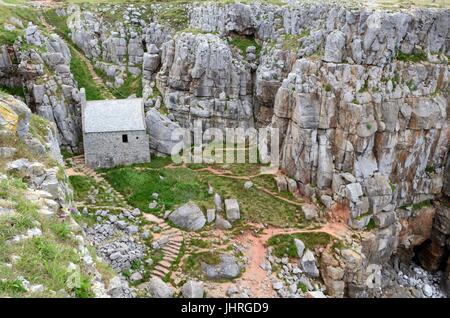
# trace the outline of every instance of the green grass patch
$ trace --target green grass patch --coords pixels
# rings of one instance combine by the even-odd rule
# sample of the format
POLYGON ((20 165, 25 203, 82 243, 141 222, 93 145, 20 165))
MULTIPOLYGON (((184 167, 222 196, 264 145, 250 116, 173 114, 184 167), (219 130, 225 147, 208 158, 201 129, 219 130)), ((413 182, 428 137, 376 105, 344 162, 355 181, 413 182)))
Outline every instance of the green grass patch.
POLYGON ((92 177, 75 175, 73 176, 69 176, 69 180, 74 190, 74 199, 77 201, 85 201, 88 203, 91 190, 93 188, 97 189, 98 193, 95 197, 95 204, 101 206, 112 206, 117 205, 118 199, 111 193, 109 193, 104 189, 108 186, 105 184, 97 183, 92 177))
POLYGON ((368 223, 366 227, 365 226, 365 230, 369 231, 375 229, 376 227, 376 226, 375 222, 373 218, 371 218, 368 223))
POLYGON ((70 46, 71 56, 70 69, 74 77, 77 82, 79 87, 84 87, 86 94, 86 100, 101 100, 105 98, 102 93, 100 89, 96 84, 88 68, 85 63, 79 55, 77 51, 70 46))
POLYGON ((185 260, 183 264, 183 272, 188 275, 192 277, 202 278, 205 279, 205 278, 201 270, 201 264, 204 263, 211 265, 218 265, 220 262, 220 254, 216 252, 201 252, 199 253, 194 253, 188 256, 185 260))
POLYGON ((157 201, 165 206, 165 209, 172 209, 177 206, 192 200, 198 203, 207 199, 209 195, 207 193, 207 186, 199 182, 194 171, 184 168, 141 171, 128 167, 110 169, 106 173, 106 178, 114 188, 124 194, 130 204, 146 212, 152 212, 156 214, 164 213, 158 209, 152 210, 149 209, 148 204, 153 200, 152 193, 156 192, 160 194, 157 201), (161 180, 160 176, 164 177, 161 180))
POLYGON ((243 186, 246 180, 239 180, 212 175, 206 172, 199 172, 201 180, 212 185, 215 190, 220 193, 223 199, 232 198, 236 198, 239 202, 241 213, 241 222, 267 223, 274 226, 283 227, 301 227, 307 224, 299 207, 279 199, 254 187, 244 191, 243 186))
POLYGON ((435 171, 435 167, 433 166, 428 166, 425 168, 425 172, 430 173, 434 173, 435 171))
MULTIPOLYGON (((213 197, 207 193, 208 184, 212 185, 216 192, 220 193, 223 199, 236 198, 240 205, 242 220, 260 223, 267 223, 279 227, 294 226, 301 227, 307 224, 298 206, 289 203, 279 199, 254 187, 248 190, 243 190, 244 180, 239 180, 213 175, 208 172, 194 170, 182 167, 154 169, 138 169, 134 167, 118 167, 111 169, 103 169, 106 178, 115 189, 123 194, 131 205, 145 211, 161 216, 165 210, 171 210, 189 201, 194 201, 201 207, 205 209, 213 206, 213 197), (150 210, 148 206, 153 199, 151 195, 155 192, 160 193, 157 201, 159 205, 156 209, 150 210)), ((158 164, 164 165, 168 162, 162 159, 158 164)))
POLYGON ((228 43, 236 47, 240 50, 242 55, 245 56, 246 54, 246 49, 251 46, 254 46, 256 49, 256 56, 258 57, 260 54, 261 49, 261 45, 256 42, 255 38, 251 36, 240 35, 236 35, 231 37, 231 41, 230 39, 228 43))
POLYGON ((24 30, 27 26, 30 21, 34 24, 40 26, 41 24, 39 20, 35 10, 28 7, 21 7, 20 10, 14 7, 0 5, 0 25, 2 26, 0 29, 0 43, 10 45, 14 43, 18 36, 24 36, 24 30), (16 29, 9 31, 4 28, 4 24, 13 24, 9 20, 12 16, 21 20, 24 28, 23 29, 16 25, 15 24, 16 29))
POLYGON ((176 6, 163 6, 157 14, 157 18, 160 23, 169 25, 176 30, 180 30, 185 29, 188 27, 189 20, 187 10, 184 6, 178 5, 176 6))
POLYGON ((62 16, 60 16, 56 13, 56 9, 50 9, 43 12, 43 15, 46 21, 50 24, 55 27, 55 29, 59 35, 60 35, 67 41, 71 42, 70 35, 69 37, 70 31, 68 27, 66 17, 62 16))
POLYGON ((268 245, 273 247, 273 254, 277 257, 282 257, 286 255, 293 258, 297 258, 297 250, 293 239, 298 239, 302 240, 305 245, 305 248, 312 250, 316 247, 321 246, 325 246, 330 243, 332 238, 329 234, 322 232, 310 232, 308 233, 282 234, 271 237, 267 242, 268 245))
POLYGON ((301 290, 304 293, 308 292, 308 288, 304 283, 300 282, 297 284, 297 288, 301 290))
POLYGON ((205 240, 193 238, 193 239, 190 240, 190 245, 193 246, 201 248, 208 248, 211 244, 210 242, 205 240))
POLYGON ((62 240, 65 240, 69 238, 71 233, 71 231, 68 223, 64 221, 60 222, 55 222, 49 225, 54 234, 62 240))
POLYGON ((116 88, 112 90, 111 91, 116 98, 127 98, 135 93, 136 97, 142 97, 142 75, 135 77, 128 73, 126 78, 124 81, 123 85, 118 88, 116 88))
POLYGON ((398 50, 397 53, 397 57, 396 55, 397 60, 407 62, 418 62, 426 60, 427 56, 426 56, 425 52, 418 50, 410 54, 403 53, 402 51, 398 50))
POLYGON ((16 279, 17 280, 0 280, 0 295, 5 294, 11 295, 16 297, 26 292, 26 290, 21 281, 16 279))
MULTIPOLYGON (((25 88, 23 87, 14 87, 0 86, 0 90, 4 92, 3 93, 9 94, 15 96, 19 96, 25 98, 25 88)), ((2 43, 1 41, 0 43, 2 43)))
POLYGON ((431 200, 424 200, 424 201, 417 203, 413 204, 412 206, 412 210, 415 211, 420 210, 427 207, 431 206, 432 204, 431 200))

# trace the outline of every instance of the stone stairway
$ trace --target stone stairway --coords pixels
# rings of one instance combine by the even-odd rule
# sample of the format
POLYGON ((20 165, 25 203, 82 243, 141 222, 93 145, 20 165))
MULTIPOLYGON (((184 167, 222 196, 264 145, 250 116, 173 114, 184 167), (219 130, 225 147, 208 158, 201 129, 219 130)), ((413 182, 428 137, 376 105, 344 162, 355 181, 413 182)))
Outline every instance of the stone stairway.
POLYGON ((84 155, 78 155, 80 156, 72 157, 72 161, 74 165, 79 171, 85 175, 93 178, 96 182, 105 184, 110 190, 113 195, 117 198, 122 206, 123 207, 128 209, 131 210, 133 209, 127 202, 125 198, 120 192, 116 191, 102 175, 97 173, 96 171, 86 165, 85 166, 84 155))
MULTIPOLYGON (((182 231, 167 224, 165 220, 148 213, 144 213, 143 216, 146 220, 156 225, 161 228, 160 237, 165 235, 169 237, 169 241, 161 249, 164 254, 163 259, 156 263, 153 269, 152 276, 156 276, 162 279, 169 273, 171 272, 172 265, 178 257, 183 241, 182 231)), ((121 204, 123 201, 123 207, 132 210, 133 208, 126 201, 124 196, 119 192, 115 190, 103 176, 95 171, 91 168, 85 165, 84 156, 80 155, 81 156, 72 157, 72 161, 75 167, 81 172, 87 176, 94 178, 97 182, 101 182, 107 185, 115 196, 120 199, 121 204)))
POLYGON ((166 235, 169 237, 169 241, 160 249, 163 251, 164 255, 163 259, 156 264, 155 265, 153 270, 152 275, 157 276, 162 279, 169 273, 170 273, 172 265, 178 257, 183 241, 182 231, 178 229, 173 228, 169 225, 162 219, 150 214, 144 214, 144 218, 149 221, 159 226, 162 230, 160 234, 162 236, 166 235))

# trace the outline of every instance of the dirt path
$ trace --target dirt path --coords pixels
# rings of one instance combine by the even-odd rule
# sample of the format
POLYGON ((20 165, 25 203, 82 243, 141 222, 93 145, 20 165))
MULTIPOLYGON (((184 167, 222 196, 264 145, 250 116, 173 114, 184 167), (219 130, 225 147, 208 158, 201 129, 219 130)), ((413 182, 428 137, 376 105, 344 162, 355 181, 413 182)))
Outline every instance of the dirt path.
POLYGON ((247 231, 243 234, 237 237, 236 241, 246 249, 244 254, 248 260, 245 271, 235 282, 230 282, 218 284, 210 283, 206 283, 208 290, 208 294, 214 297, 223 297, 230 286, 236 285, 240 288, 245 288, 251 291, 251 296, 259 298, 274 297, 278 297, 272 287, 271 278, 260 266, 266 259, 267 246, 266 245, 268 239, 274 235, 283 234, 306 233, 323 232, 341 240, 351 235, 351 230, 342 223, 329 223, 322 227, 315 229, 298 229, 294 228, 286 229, 270 227, 256 235, 251 231, 247 231))

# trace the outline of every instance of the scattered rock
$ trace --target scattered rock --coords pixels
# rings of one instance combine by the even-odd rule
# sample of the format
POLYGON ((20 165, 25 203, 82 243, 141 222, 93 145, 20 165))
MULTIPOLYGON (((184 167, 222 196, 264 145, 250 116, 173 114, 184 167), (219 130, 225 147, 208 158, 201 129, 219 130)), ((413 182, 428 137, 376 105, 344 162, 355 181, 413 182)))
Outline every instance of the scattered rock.
POLYGON ((232 228, 232 224, 228 221, 218 215, 216 217, 215 224, 217 228, 227 230, 232 228))
POLYGON ((251 181, 246 181, 244 184, 244 189, 248 190, 249 189, 253 187, 253 182, 251 181))
POLYGON ((189 280, 181 287, 181 292, 184 298, 203 298, 204 292, 203 283, 198 281, 189 280))
POLYGON ((318 277, 319 275, 319 271, 317 267, 316 260, 313 253, 309 250, 306 250, 300 261, 300 264, 304 272, 311 277, 318 277))
POLYGON ((201 269, 207 278, 212 280, 223 279, 230 279, 238 277, 241 269, 238 263, 236 258, 232 255, 224 254, 219 255, 220 260, 219 264, 209 264, 202 262, 201 265, 201 269))
POLYGON ((311 204, 303 204, 301 208, 304 213, 306 219, 309 220, 316 219, 318 216, 317 208, 315 205, 311 204))
POLYGON ((214 196, 214 200, 216 211, 217 213, 222 212, 222 200, 219 194, 217 193, 215 193, 214 196))
POLYGON ((130 281, 133 282, 139 281, 143 279, 143 278, 142 274, 138 272, 134 272, 130 277, 130 281))
POLYGON ((305 247, 304 243, 299 239, 294 238, 294 244, 295 244, 298 257, 300 257, 300 259, 303 255, 305 247))
POLYGON ((206 224, 206 219, 200 208, 193 202, 189 202, 184 205, 180 207, 175 210, 169 215, 169 219, 177 226, 181 227, 183 229, 190 231, 196 231, 202 228, 206 224))
POLYGON ((216 211, 215 209, 207 209, 207 221, 208 223, 212 223, 215 219, 215 215, 216 211))
POLYGON ((159 278, 160 277, 153 276, 146 285, 145 289, 147 290, 150 297, 155 298, 171 298, 173 297, 174 291, 171 287, 159 278))
POLYGON ((235 199, 226 199, 225 202, 225 206, 226 214, 228 221, 233 222, 239 219, 240 219, 240 211, 238 201, 235 199))

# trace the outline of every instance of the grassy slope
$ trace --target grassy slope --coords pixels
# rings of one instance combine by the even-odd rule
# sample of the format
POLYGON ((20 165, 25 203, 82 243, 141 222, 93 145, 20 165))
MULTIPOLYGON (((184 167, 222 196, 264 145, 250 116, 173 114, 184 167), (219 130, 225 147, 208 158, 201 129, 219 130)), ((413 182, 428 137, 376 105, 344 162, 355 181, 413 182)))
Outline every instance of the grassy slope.
MULTIPOLYGON (((43 284, 48 290, 39 295, 49 297, 56 296, 49 291, 66 290, 66 283, 71 273, 66 270, 69 262, 80 265, 80 258, 74 249, 77 245, 76 241, 69 237, 70 230, 68 224, 59 220, 55 217, 50 219, 39 215, 37 206, 24 198, 23 192, 26 187, 19 178, 9 178, 0 182, 0 199, 10 200, 17 203, 15 216, 0 216, 0 277, 6 280, 0 286, 0 296, 32 296, 25 292, 17 278, 20 274, 33 284, 43 284), (36 227, 36 222, 40 223, 43 235, 12 244, 5 243, 15 235, 22 234, 28 229, 36 227), (19 257, 12 268, 4 264, 12 262, 12 255, 19 257)), ((84 273, 81 265, 81 286, 67 292, 74 292, 77 297, 87 297, 92 296, 89 287, 89 278, 84 273)))
POLYGON ((306 249, 313 249, 317 246, 324 246, 331 242, 331 237, 329 234, 321 232, 312 232, 310 233, 306 233, 286 234, 278 235, 271 237, 268 241, 268 245, 273 247, 273 254, 277 257, 283 257, 285 254, 293 258, 297 257, 297 251, 294 242, 295 238, 302 240, 305 245, 306 249))
MULTIPOLYGON (((0 181, 0 195, 1 207, 9 207, 8 202, 12 202, 13 214, 0 214, 0 297, 21 297, 40 296, 47 297, 64 296, 64 293, 57 292, 62 290, 77 297, 88 297, 92 296, 89 279, 78 254, 75 248, 79 245, 71 235, 68 221, 63 221, 56 216, 49 218, 39 214, 39 206, 25 198, 26 185, 20 175, 8 175, 5 171, 5 166, 8 161, 23 158, 44 163, 48 167, 57 167, 57 162, 48 155, 38 156, 32 152, 20 139, 12 135, 5 135, 0 140, 0 146, 12 146, 18 150, 12 159, 0 159, 0 171, 6 174, 7 178, 0 181), (79 266, 81 285, 73 289, 68 287, 66 283, 71 273, 66 269, 70 262, 79 266), (18 278, 20 275, 32 283, 45 285, 46 290, 38 294, 32 294, 26 291, 18 278), (27 230, 37 227, 41 228, 42 236, 32 238, 13 243, 6 242, 17 235, 25 234, 27 230)), ((30 133, 39 140, 43 140, 47 130, 48 123, 45 119, 33 114, 30 120, 30 133)), ((11 98, 3 93, 1 98, 11 98)))
POLYGON ((5 23, 10 24, 9 19, 13 17, 17 18, 23 21, 22 22, 25 29, 30 21, 34 23, 32 24, 40 25, 40 22, 37 16, 33 10, 28 8, 20 8, 20 10, 13 8, 15 7, 4 6, 0 5, 0 44, 12 44, 16 39, 19 35, 23 35, 23 30, 18 27, 14 30, 8 31, 3 27, 5 23))
POLYGON ((170 210, 190 200, 194 201, 205 209, 214 206, 213 197, 206 192, 210 183, 223 199, 236 198, 239 202, 241 210, 241 222, 249 222, 266 223, 278 226, 300 226, 306 223, 299 208, 255 188, 243 190, 244 180, 237 180, 213 175, 207 172, 195 170, 183 167, 167 168, 161 168, 161 164, 156 163, 159 168, 141 170, 134 167, 120 167, 108 170, 104 170, 107 178, 114 188, 124 194, 130 204, 148 212, 159 215, 163 215, 165 209, 170 210), (151 196, 154 191, 160 194, 158 199, 159 207, 153 210, 148 209, 148 204, 153 200, 151 196))

